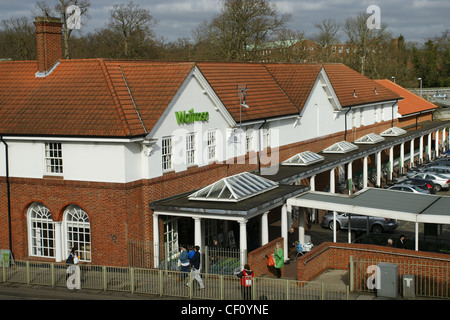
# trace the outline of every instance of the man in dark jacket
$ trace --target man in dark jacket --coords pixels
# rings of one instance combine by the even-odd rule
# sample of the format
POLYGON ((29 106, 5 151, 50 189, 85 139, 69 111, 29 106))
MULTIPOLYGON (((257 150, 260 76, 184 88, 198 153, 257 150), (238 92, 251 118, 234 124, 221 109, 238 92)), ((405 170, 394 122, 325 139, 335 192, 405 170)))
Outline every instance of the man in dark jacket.
MULTIPOLYGON (((194 249, 194 253, 193 257, 189 259, 189 260, 191 267, 191 274, 193 279, 197 280, 200 286, 200 290, 206 289, 205 288, 202 279, 200 275, 200 270, 201 258, 199 250, 199 246, 195 246, 194 249)), ((189 283, 185 285, 189 287, 189 283)))

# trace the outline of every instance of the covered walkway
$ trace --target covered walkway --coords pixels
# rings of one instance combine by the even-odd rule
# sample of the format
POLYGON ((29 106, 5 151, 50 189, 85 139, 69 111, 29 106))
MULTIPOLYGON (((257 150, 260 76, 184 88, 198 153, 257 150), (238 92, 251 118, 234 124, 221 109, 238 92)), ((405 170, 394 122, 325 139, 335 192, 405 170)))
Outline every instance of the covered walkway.
MULTIPOLYGON (((349 224, 350 222, 350 215, 354 214, 407 221, 415 223, 415 250, 418 251, 419 245, 419 223, 442 224, 450 224, 450 197, 424 194, 419 194, 375 188, 366 188, 352 195, 346 195, 314 191, 308 191, 287 200, 288 211, 295 207, 299 207, 310 208, 333 211, 336 216, 336 212, 344 212, 349 213, 349 224)), ((304 243, 304 221, 300 219, 299 226, 299 242, 304 243)), ((336 228, 334 228, 333 233, 334 242, 336 242, 336 228)), ((348 231, 350 243, 351 227, 350 225, 348 231)))

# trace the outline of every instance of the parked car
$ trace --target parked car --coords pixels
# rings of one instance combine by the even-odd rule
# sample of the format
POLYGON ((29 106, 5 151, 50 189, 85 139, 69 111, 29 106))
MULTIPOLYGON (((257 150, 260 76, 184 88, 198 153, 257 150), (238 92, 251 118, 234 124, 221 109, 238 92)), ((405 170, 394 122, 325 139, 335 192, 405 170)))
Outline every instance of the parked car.
POLYGON ((424 190, 429 190, 430 194, 434 194, 438 191, 436 185, 432 180, 428 180, 424 178, 422 178, 416 177, 422 173, 417 173, 417 174, 409 178, 404 176, 396 179, 394 184, 403 184, 414 185, 424 190))
POLYGON ((423 173, 418 173, 417 175, 413 176, 413 178, 417 178, 429 180, 433 181, 436 187, 436 191, 446 190, 449 189, 450 185, 450 179, 443 176, 441 174, 429 172, 425 172, 423 173))
POLYGON ((388 188, 388 190, 392 190, 399 191, 415 193, 424 194, 429 194, 431 193, 427 190, 424 190, 416 186, 412 185, 402 184, 398 184, 400 185, 395 185, 388 188))
POLYGON ((437 161, 433 162, 431 166, 442 167, 450 167, 450 158, 445 158, 441 159, 437 161))
POLYGON ((427 172, 440 174, 440 175, 450 179, 450 167, 437 167, 434 166, 426 168, 423 172, 427 172))
MULTIPOLYGON (((351 224, 351 230, 360 230, 367 231, 367 218, 369 218, 369 230, 376 234, 379 234, 383 232, 391 232, 395 230, 398 226, 398 221, 394 219, 390 219, 379 217, 368 217, 364 215, 350 214, 351 224)), ((348 220, 349 214, 341 212, 336 212, 336 229, 348 229, 348 220)), ((323 216, 321 226, 333 230, 334 226, 334 219, 333 212, 329 212, 323 216)))
POLYGON ((442 99, 446 100, 448 97, 446 93, 438 92, 436 92, 433 96, 434 99, 442 99))

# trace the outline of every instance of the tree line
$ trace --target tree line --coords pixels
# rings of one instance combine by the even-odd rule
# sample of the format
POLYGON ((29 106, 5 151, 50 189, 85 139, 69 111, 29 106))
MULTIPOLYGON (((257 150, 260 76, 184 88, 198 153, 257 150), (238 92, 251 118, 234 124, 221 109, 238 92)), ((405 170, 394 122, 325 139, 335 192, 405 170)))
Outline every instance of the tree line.
MULTIPOLYGON (((262 62, 314 62, 319 63, 336 62, 343 63, 369 77, 375 79, 395 77, 395 81, 404 87, 415 87, 419 86, 418 77, 423 78, 423 87, 437 87, 450 86, 450 57, 449 30, 445 30, 439 35, 427 40, 423 45, 406 40, 402 35, 395 36, 388 32, 386 23, 377 29, 369 29, 366 23, 369 15, 363 12, 354 17, 349 17, 342 22, 329 18, 315 24, 315 32, 308 36, 300 30, 292 30, 286 27, 292 19, 291 15, 279 13, 275 4, 267 0, 219 0, 219 11, 212 19, 201 22, 192 32, 192 38, 182 38, 169 42, 155 33, 154 29, 158 22, 148 9, 144 9, 134 2, 114 4, 109 13, 109 19, 105 26, 85 35, 74 33, 74 29, 67 25, 67 20, 71 14, 67 9, 74 4, 81 10, 77 13, 82 17, 89 18, 90 0, 55 0, 53 7, 45 1, 37 1, 30 17, 14 17, 0 21, 0 59, 27 60, 36 60, 36 54, 34 18, 39 16, 60 17, 63 23, 62 34, 63 57, 67 59, 100 58, 125 59, 145 59, 171 61, 231 61, 262 62)), ((88 19, 80 19, 84 22, 88 19)))

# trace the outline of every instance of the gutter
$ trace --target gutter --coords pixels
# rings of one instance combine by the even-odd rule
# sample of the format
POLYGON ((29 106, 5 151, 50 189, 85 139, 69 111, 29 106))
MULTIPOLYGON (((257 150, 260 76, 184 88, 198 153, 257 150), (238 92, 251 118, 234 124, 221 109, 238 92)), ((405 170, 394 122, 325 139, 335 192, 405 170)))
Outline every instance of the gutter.
POLYGON ((9 160, 8 145, 4 139, 4 137, 0 135, 0 140, 1 140, 5 147, 5 155, 6 167, 5 165, 6 173, 7 193, 8 213, 8 223, 9 241, 9 245, 10 255, 13 256, 12 252, 12 241, 11 214, 11 194, 10 190, 9 169, 9 160))

